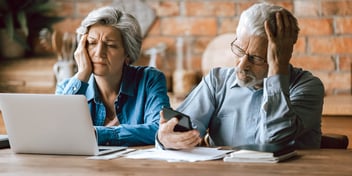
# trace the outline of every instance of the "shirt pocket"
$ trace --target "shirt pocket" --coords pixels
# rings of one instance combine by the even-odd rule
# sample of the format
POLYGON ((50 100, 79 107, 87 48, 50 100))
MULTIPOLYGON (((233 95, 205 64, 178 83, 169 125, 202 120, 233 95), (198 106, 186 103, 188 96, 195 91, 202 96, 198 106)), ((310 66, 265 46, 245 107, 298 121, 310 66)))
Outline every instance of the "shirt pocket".
POLYGON ((235 126, 234 121, 235 123, 234 115, 228 114, 223 114, 219 113, 215 118, 212 118, 209 129, 209 131, 211 138, 213 141, 215 145, 224 145, 228 146, 232 145, 233 134, 234 134, 233 130, 235 126))

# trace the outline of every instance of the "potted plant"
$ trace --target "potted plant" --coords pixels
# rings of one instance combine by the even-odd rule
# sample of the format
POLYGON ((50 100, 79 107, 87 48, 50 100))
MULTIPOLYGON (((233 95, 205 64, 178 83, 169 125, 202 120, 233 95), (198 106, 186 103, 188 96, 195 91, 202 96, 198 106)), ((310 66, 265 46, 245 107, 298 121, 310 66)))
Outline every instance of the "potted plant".
POLYGON ((0 29, 2 29, 2 38, 0 35, 0 39, 4 42, 0 48, 6 51, 1 51, 2 55, 3 54, 12 49, 9 45, 10 42, 18 45, 15 48, 15 56, 8 56, 11 57, 22 57, 17 55, 22 53, 16 48, 21 47, 26 51, 30 52, 32 47, 31 46, 32 41, 33 43, 34 38, 38 36, 39 31, 43 28, 47 28, 51 29, 51 25, 63 19, 62 17, 55 16, 54 12, 56 5, 53 1, 45 0, 0 0, 0 29), (7 39, 3 38, 7 37, 7 39))

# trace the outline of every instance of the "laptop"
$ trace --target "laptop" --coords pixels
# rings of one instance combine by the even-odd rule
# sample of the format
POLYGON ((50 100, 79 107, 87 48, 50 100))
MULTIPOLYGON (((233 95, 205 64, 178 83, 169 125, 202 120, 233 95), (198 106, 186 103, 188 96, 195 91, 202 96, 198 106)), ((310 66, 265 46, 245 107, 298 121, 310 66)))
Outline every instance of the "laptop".
POLYGON ((0 137, 0 149, 7 148, 9 148, 10 147, 8 137, 7 135, 1 134, 0 137))
POLYGON ((90 113, 87 102, 86 97, 82 95, 65 95, 41 94, 0 93, 0 107, 9 140, 11 150, 16 153, 47 154, 70 155, 102 155, 126 149, 128 147, 122 146, 98 146, 90 113))

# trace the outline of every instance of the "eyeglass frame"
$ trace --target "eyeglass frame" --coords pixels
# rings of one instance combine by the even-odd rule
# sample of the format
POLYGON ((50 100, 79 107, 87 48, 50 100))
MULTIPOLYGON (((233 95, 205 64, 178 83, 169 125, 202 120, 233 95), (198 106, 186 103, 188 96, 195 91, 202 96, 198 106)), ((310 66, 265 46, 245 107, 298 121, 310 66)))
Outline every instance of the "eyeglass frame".
POLYGON ((263 58, 263 57, 255 55, 251 55, 247 53, 241 48, 237 45, 233 43, 238 39, 236 38, 230 45, 232 53, 238 57, 241 58, 245 56, 246 55, 248 59, 249 62, 255 65, 261 66, 267 63, 266 59, 263 58), (235 46, 240 53, 238 53, 234 52, 234 48, 235 46), (259 62, 256 62, 257 61, 259 62))

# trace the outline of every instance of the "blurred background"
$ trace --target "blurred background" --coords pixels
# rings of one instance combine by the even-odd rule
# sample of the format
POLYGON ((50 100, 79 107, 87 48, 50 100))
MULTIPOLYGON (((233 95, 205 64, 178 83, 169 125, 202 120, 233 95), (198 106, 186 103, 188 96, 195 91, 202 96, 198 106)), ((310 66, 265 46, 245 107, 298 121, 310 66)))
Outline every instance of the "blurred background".
MULTIPOLYGON (((235 32, 240 13, 252 4, 261 1, 249 0, 174 0, 170 1, 154 0, 98 0, 51 0, 53 8, 50 12, 50 16, 55 16, 61 18, 48 26, 51 31, 57 30, 63 33, 68 32, 74 33, 83 18, 93 9, 107 5, 122 6, 132 11, 137 15, 143 15, 138 19, 143 25, 144 36, 142 55, 136 65, 148 65, 152 56, 148 50, 163 45, 163 53, 157 53, 155 66, 162 70, 171 71, 176 70, 177 51, 177 39, 182 39, 184 49, 183 55, 187 63, 185 67, 199 73, 202 77, 202 56, 208 44, 216 37, 222 34, 235 32), (152 14, 144 15, 151 9, 152 14)), ((298 41, 295 47, 292 63, 297 66, 310 70, 324 82, 327 95, 340 94, 351 94, 352 36, 352 1, 348 0, 274 0, 267 1, 284 7, 291 11, 298 19, 301 30, 298 41)), ((28 57, 49 57, 56 56, 55 52, 45 50, 32 38, 32 48, 19 62, 28 57)), ((6 85, 2 84, 0 92, 13 90, 5 90, 6 85)), ((48 66, 53 64, 53 60, 48 59, 48 66)), ((21 84, 13 80, 12 84, 21 84)), ((27 0, 18 0, 23 3, 27 0)), ((2 82, 4 76, 0 76, 2 82)), ((46 65, 41 62, 37 64, 46 65)))

